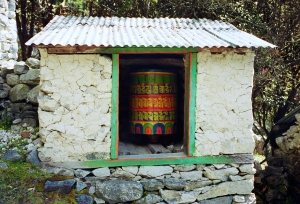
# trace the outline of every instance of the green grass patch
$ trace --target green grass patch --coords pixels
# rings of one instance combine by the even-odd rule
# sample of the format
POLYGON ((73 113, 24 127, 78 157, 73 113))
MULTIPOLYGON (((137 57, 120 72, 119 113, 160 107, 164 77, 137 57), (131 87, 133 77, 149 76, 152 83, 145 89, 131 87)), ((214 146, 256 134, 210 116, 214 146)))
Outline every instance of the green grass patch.
POLYGON ((46 203, 50 204, 55 203, 59 204, 70 203, 76 203, 75 198, 75 193, 73 190, 70 194, 64 195, 58 194, 55 192, 47 194, 43 193, 45 181, 48 180, 55 180, 58 178, 56 176, 46 173, 40 170, 40 168, 29 163, 23 162, 9 162, 5 161, 8 167, 7 169, 0 168, 0 203, 11 204, 15 204, 19 203, 26 204, 42 204, 46 203))

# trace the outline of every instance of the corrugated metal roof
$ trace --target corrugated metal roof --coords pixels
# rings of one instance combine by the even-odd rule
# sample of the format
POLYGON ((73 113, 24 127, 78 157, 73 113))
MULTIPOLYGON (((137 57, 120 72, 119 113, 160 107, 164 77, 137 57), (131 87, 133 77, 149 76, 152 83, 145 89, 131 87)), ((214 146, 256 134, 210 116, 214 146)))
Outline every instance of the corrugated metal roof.
POLYGON ((198 48, 225 47, 245 47, 249 48, 254 47, 277 47, 269 43, 243 31, 239 30, 231 24, 219 21, 215 21, 204 19, 165 18, 156 18, 152 19, 142 18, 129 18, 107 17, 91 17, 55 16, 44 29, 28 41, 25 45, 44 46, 73 46, 77 45, 81 46, 114 47, 183 47, 187 48, 192 47, 198 48))

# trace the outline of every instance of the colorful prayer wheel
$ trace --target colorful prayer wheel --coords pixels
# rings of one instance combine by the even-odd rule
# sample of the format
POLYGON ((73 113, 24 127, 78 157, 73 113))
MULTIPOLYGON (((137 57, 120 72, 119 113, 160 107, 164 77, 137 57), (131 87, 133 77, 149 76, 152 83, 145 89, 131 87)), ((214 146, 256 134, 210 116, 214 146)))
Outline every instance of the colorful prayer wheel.
POLYGON ((157 135, 166 135, 176 133, 177 101, 177 74, 170 71, 154 69, 144 69, 130 73, 130 108, 131 112, 130 121, 130 133, 134 134, 157 135))

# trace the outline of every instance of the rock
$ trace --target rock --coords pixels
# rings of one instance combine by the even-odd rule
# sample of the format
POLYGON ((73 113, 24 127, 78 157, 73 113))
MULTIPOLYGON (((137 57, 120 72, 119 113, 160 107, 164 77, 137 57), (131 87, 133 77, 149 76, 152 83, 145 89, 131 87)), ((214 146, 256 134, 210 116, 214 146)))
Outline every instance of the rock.
POLYGON ((8 97, 9 93, 9 91, 7 90, 0 90, 0 98, 2 99, 8 97))
POLYGON ((2 84, 6 82, 5 79, 0 76, 0 84, 2 84))
POLYGON ((224 197, 220 197, 207 200, 203 200, 198 203, 201 204, 232 204, 232 196, 222 196, 224 197))
POLYGON ((22 119, 18 118, 14 120, 13 120, 12 124, 18 124, 22 122, 22 119))
POLYGON ((27 93, 30 91, 30 87, 28 85, 24 84, 19 84, 15 86, 10 90, 9 95, 9 97, 11 101, 12 102, 16 102, 21 101, 27 99, 27 93))
POLYGON ((4 78, 6 78, 6 75, 9 74, 13 73, 15 71, 13 69, 9 69, 5 67, 2 67, 1 70, 0 75, 4 78))
POLYGON ((141 166, 139 169, 137 176, 138 175, 139 175, 147 177, 158 177, 167 174, 171 174, 173 172, 173 168, 169 166, 141 166))
POLYGON ((27 73, 29 69, 28 66, 26 66, 24 61, 19 61, 21 62, 16 62, 16 64, 14 66, 14 73, 18 75, 27 73))
POLYGON ((9 168, 8 167, 6 163, 0 163, 0 168, 5 169, 9 168))
POLYGON ((78 204, 93 204, 94 202, 93 197, 89 195, 83 194, 76 194, 75 196, 75 200, 76 200, 78 204))
POLYGON ((145 180, 141 181, 142 184, 145 190, 150 191, 154 191, 164 188, 164 184, 159 181, 158 181, 155 179, 148 179, 150 180, 145 180))
POLYGON ((102 199, 98 198, 94 198, 94 200, 96 203, 97 204, 105 204, 105 201, 102 199))
POLYGON ((19 84, 19 75, 13 74, 7 74, 6 78, 7 84, 11 85, 12 86, 19 84))
POLYGON ((37 122, 35 118, 24 118, 23 117, 22 124, 26 124, 25 123, 29 126, 33 127, 37 127, 37 122))
POLYGON ((213 164, 213 165, 216 169, 220 169, 224 167, 226 165, 224 164, 213 164))
POLYGON ((226 168, 228 169, 213 170, 215 171, 208 170, 204 172, 204 175, 208 178, 212 180, 219 180, 226 181, 228 180, 228 176, 231 175, 237 175, 239 173, 238 169, 234 168, 226 168))
POLYGON ((207 181, 201 181, 187 182, 185 185, 184 191, 185 189, 185 191, 189 191, 194 190, 194 189, 203 187, 211 185, 214 182, 210 180, 207 181))
POLYGON ((95 186, 91 186, 89 189, 89 194, 91 195, 95 193, 95 186))
POLYGON ((196 165, 176 165, 174 168, 174 170, 181 171, 181 172, 185 172, 193 170, 196 168, 196 165))
POLYGON ((236 195, 234 196, 233 197, 233 201, 240 203, 246 202, 245 201, 245 197, 244 196, 236 195))
POLYGON ((234 194, 250 194, 253 189, 253 180, 243 180, 241 181, 237 181, 225 182, 221 183, 218 185, 211 188, 211 189, 204 193, 200 194, 197 198, 198 201, 216 197, 229 195, 234 194))
POLYGON ((237 181, 245 179, 241 176, 235 175, 237 176, 229 175, 229 180, 232 181, 237 181))
POLYGON ((159 196, 154 194, 148 194, 148 195, 141 199, 135 202, 137 204, 156 204, 164 200, 159 196))
POLYGON ((38 154, 36 150, 34 150, 30 152, 27 157, 26 160, 27 161, 37 166, 41 166, 41 164, 40 160, 38 156, 38 154))
POLYGON ((283 167, 267 166, 265 168, 265 175, 267 176, 271 175, 275 175, 279 176, 281 175, 283 171, 283 167))
POLYGON ((138 171, 138 167, 134 166, 131 166, 127 167, 122 167, 123 170, 135 175, 136 175, 138 171))
POLYGON ((72 189, 72 188, 76 181, 76 179, 67 179, 69 180, 57 181, 51 181, 47 180, 44 187, 44 192, 48 192, 57 191, 58 193, 65 194, 69 194, 72 189))
POLYGON ((87 187, 87 184, 79 180, 77 180, 76 187, 76 191, 78 192, 82 190, 87 187))
POLYGON ((53 112, 57 110, 59 106, 58 102, 57 101, 53 99, 48 96, 38 96, 37 98, 39 105, 39 107, 43 110, 53 112))
POLYGON ((83 178, 87 176, 89 173, 90 175, 90 171, 83 170, 79 169, 77 169, 77 171, 76 169, 74 173, 77 178, 83 178))
POLYGON ((109 168, 105 167, 106 168, 99 168, 92 171, 93 174, 97 177, 101 178, 105 177, 109 177, 110 175, 110 173, 109 168))
POLYGON ((25 138, 29 138, 31 134, 30 132, 25 131, 21 131, 21 136, 25 138))
POLYGON ((27 93, 27 100, 32 103, 34 104, 38 104, 38 100, 37 98, 39 94, 40 86, 38 85, 36 86, 27 93))
POLYGON ((133 178, 136 176, 128 172, 121 169, 122 168, 117 168, 115 172, 111 174, 113 175, 110 176, 120 178, 133 178))
POLYGON ((23 111, 21 115, 20 114, 20 118, 23 120, 22 123, 24 120, 26 118, 37 118, 37 112, 36 111, 32 111, 26 110, 27 111, 23 111))
POLYGON ((141 198, 143 194, 143 189, 142 184, 136 182, 120 180, 113 180, 109 181, 103 181, 105 182, 96 181, 96 193, 95 191, 96 196, 101 198, 110 203, 128 202, 131 201, 137 200, 141 198))
POLYGON ((24 160, 22 156, 14 149, 12 150, 10 150, 5 153, 3 157, 4 160, 9 161, 14 161, 12 162, 18 161, 22 161, 24 160))
POLYGON ((26 63, 26 65, 33 69, 39 69, 40 67, 40 61, 38 59, 32 58, 28 58, 25 63, 26 63))
POLYGON ((244 164, 240 166, 239 169, 241 172, 249 174, 255 174, 256 172, 256 170, 254 168, 254 164, 244 164))
POLYGON ((181 178, 185 180, 195 181, 196 180, 200 180, 202 177, 202 171, 192 171, 190 172, 180 172, 181 178))
POLYGON ((255 204, 256 202, 256 197, 254 193, 249 194, 251 195, 246 195, 244 196, 245 200, 246 203, 249 204, 255 204))
POLYGON ((185 187, 186 183, 184 180, 182 180, 174 178, 166 178, 168 179, 164 179, 163 182, 166 187, 171 190, 181 190, 185 187))
POLYGON ((43 165, 42 170, 50 174, 54 174, 62 176, 74 176, 74 174, 73 170, 64 168, 56 167, 48 166, 44 166, 43 165))
POLYGON ((189 192, 182 191, 166 190, 162 190, 162 188, 159 192, 162 198, 168 203, 172 204, 187 203, 191 203, 195 201, 197 197, 200 193, 200 190, 191 191, 189 192))
POLYGON ((0 85, 0 88, 2 85, 2 89, 5 90, 10 91, 11 89, 11 85, 10 87, 7 83, 3 83, 5 84, 0 85))
POLYGON ((40 81, 40 70, 32 69, 30 70, 25 74, 20 75, 20 83, 32 85, 38 85, 40 81))
POLYGON ((22 127, 22 125, 20 124, 16 124, 18 125, 11 125, 11 127, 12 133, 19 134, 20 134, 22 127))

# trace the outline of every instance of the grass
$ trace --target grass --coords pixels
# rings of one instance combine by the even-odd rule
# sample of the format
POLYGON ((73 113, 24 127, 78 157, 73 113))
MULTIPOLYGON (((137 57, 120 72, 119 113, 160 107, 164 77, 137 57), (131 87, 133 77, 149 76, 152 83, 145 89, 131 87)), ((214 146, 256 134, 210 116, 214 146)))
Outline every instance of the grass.
POLYGON ((48 193, 47 194, 43 193, 44 186, 45 180, 55 180, 55 176, 46 173, 40 170, 40 168, 33 165, 29 163, 23 162, 5 162, 9 168, 5 169, 0 168, 0 204, 20 204, 18 203, 27 204, 45 204, 43 203, 55 204, 76 203, 75 198, 75 191, 73 190, 70 194, 64 195, 60 195, 56 192, 48 193))

